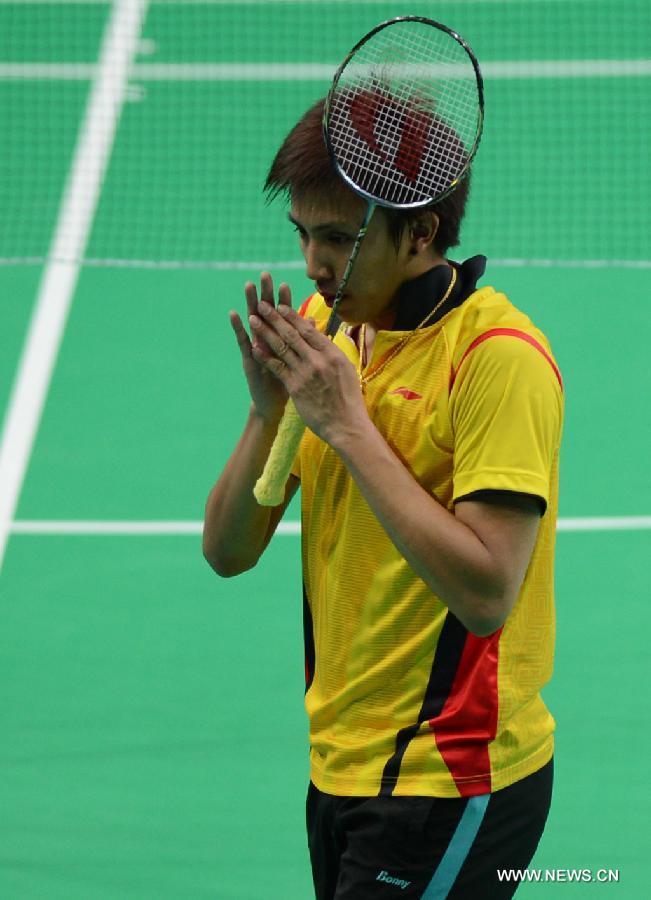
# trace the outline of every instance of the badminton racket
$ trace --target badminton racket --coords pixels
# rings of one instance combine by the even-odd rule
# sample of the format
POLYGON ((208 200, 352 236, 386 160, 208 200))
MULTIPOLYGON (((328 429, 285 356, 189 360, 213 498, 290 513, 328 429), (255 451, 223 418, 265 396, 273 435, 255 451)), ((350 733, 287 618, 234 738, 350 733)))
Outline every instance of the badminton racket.
MULTIPOLYGON (((354 192, 367 201, 366 212, 337 291, 325 334, 334 339, 340 324, 337 309, 377 205, 392 209, 414 209, 433 205, 452 191, 468 171, 477 150, 482 132, 484 107, 482 75, 474 53, 460 35, 443 24, 424 17, 406 16, 383 22, 366 34, 353 48, 337 70, 325 102, 323 129, 325 142, 336 170, 354 192)), ((263 472, 253 489, 257 502, 265 506, 278 506, 284 499, 285 487, 305 426, 290 397, 263 472)))

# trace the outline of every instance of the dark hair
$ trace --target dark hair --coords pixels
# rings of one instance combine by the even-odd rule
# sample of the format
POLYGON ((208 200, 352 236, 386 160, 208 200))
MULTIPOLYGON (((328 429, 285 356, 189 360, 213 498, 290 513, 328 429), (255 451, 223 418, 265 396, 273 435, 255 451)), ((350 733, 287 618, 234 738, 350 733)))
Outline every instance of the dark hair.
MULTIPOLYGON (((325 101, 323 97, 309 109, 291 130, 280 147, 272 163, 265 181, 264 190, 270 201, 279 195, 288 197, 313 196, 327 198, 331 203, 333 198, 349 196, 352 191, 336 171, 325 144, 322 124, 325 101)), ((453 191, 445 197, 429 206, 418 209, 406 210, 383 208, 390 234, 397 249, 406 228, 412 226, 420 217, 424 209, 434 211, 439 219, 439 226, 434 242, 435 249, 442 255, 451 247, 458 245, 460 230, 470 186, 470 170, 453 191)))

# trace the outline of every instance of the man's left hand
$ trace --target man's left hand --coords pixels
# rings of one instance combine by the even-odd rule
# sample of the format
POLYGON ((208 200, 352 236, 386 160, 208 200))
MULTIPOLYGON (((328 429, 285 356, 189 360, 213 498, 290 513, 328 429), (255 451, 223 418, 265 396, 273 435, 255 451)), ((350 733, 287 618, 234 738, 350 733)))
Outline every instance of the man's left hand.
POLYGON ((255 334, 260 336, 267 348, 254 351, 254 358, 280 380, 293 400, 299 413, 308 427, 316 434, 331 445, 336 446, 338 437, 358 428, 368 417, 356 371, 343 352, 319 331, 311 320, 304 319, 288 305, 281 306, 279 310, 262 301, 257 307, 258 315, 249 316, 250 325, 255 334))

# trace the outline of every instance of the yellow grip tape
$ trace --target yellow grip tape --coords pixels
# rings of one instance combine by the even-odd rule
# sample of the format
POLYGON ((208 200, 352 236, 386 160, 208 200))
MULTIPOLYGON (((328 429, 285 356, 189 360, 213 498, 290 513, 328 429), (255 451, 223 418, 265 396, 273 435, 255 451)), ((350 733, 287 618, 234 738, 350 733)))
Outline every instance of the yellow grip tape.
POLYGON ((278 506, 283 502, 285 494, 285 487, 290 474, 291 468, 305 430, 305 425, 296 408, 293 401, 289 399, 286 405, 284 413, 279 425, 278 431, 264 469, 254 488, 254 497, 261 506, 278 506))

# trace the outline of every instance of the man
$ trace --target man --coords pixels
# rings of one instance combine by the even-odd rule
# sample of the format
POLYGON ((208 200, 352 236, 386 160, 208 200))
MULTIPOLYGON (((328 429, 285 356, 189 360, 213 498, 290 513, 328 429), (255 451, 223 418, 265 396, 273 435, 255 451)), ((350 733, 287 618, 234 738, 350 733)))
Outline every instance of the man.
POLYGON ((469 181, 431 209, 405 212, 376 211, 338 310, 344 326, 332 343, 322 333, 364 212, 364 203, 336 176, 322 141, 320 101, 292 129, 273 162, 265 188, 288 195, 307 270, 318 291, 295 313, 287 284, 280 286, 277 306, 270 274, 245 288, 252 340, 237 313, 230 313, 252 399, 246 428, 207 502, 203 553, 219 574, 231 577, 256 565, 296 488, 301 485, 307 709, 310 721, 311 775, 307 805, 308 838, 317 899, 355 900, 380 897, 510 898, 518 885, 501 878, 497 870, 526 868, 542 834, 551 798, 554 723, 539 694, 551 674, 553 646, 553 566, 559 445, 563 410, 562 381, 546 340, 528 318, 492 287, 476 288, 486 260, 478 256, 459 266, 445 257, 457 242, 469 181), (256 505, 252 489, 264 466, 288 395, 308 426, 280 507, 269 510, 256 505))

